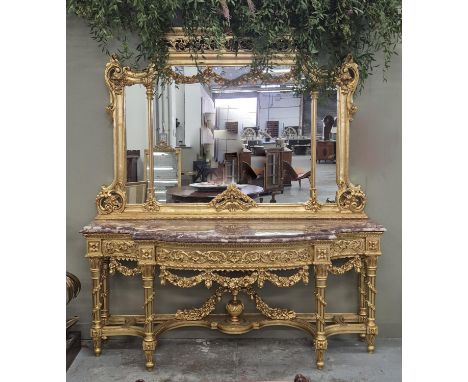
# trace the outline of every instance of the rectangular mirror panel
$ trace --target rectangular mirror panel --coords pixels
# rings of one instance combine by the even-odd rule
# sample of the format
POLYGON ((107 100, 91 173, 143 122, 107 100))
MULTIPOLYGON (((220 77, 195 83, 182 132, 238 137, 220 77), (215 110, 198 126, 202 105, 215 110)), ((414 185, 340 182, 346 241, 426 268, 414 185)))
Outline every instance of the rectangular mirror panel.
POLYGON ((317 118, 316 165, 316 180, 317 198, 320 203, 330 202, 335 200, 337 187, 336 180, 336 147, 337 115, 337 99, 336 95, 323 95, 318 97, 317 114, 317 118))
POLYGON ((145 202, 147 187, 145 169, 145 160, 144 156, 148 146, 147 112, 146 105, 146 88, 142 85, 139 84, 125 87, 125 117, 126 139, 126 148, 127 180, 126 186, 127 202, 131 204, 141 204, 145 202))

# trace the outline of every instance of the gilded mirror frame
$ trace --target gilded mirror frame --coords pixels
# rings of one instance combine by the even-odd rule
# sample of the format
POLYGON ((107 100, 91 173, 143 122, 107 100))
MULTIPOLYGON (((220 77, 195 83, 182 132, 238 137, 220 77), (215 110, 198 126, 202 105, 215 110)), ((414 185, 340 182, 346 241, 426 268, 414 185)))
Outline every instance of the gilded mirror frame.
MULTIPOLYGON (((110 103, 107 109, 113 119, 114 161, 114 178, 111 184, 103 187, 96 198, 97 219, 176 219, 199 218, 260 218, 264 219, 299 218, 367 218, 365 212, 366 196, 360 186, 351 183, 349 177, 349 132, 350 122, 357 108, 353 103, 353 96, 359 80, 358 66, 349 55, 335 75, 337 90, 336 180, 337 186, 335 202, 318 203, 315 186, 316 168, 316 125, 318 92, 312 92, 311 97, 312 124, 311 135, 311 161, 310 196, 308 202, 288 203, 257 203, 234 186, 230 186, 209 203, 178 203, 162 204, 157 201, 149 186, 148 198, 144 204, 127 204, 125 187, 126 179, 126 137, 124 104, 125 86, 140 84, 146 87, 148 142, 148 146, 153 148, 153 110, 154 88, 157 73, 153 64, 141 71, 134 71, 127 67, 123 67, 114 56, 105 67, 105 79, 110 95, 110 103)), ((208 44, 204 46, 202 58, 197 58, 197 65, 208 66, 244 66, 252 63, 252 54, 248 45, 238 41, 238 49, 237 53, 230 49, 228 44, 222 49, 214 48, 208 44)), ((172 33, 167 35, 169 49, 168 66, 196 65, 194 59, 188 49, 189 40, 180 29, 175 29, 172 33)), ((281 50, 272 58, 276 65, 294 65, 294 53, 287 49, 281 50)))

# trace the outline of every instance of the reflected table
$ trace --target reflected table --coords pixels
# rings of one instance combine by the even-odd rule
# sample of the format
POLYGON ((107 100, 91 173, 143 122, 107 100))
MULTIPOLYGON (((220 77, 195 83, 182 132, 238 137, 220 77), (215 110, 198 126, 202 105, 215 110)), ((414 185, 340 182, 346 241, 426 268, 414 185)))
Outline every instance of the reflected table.
MULTIPOLYGON (((213 199, 219 194, 224 191, 223 189, 217 190, 213 190, 205 191, 189 186, 183 186, 181 187, 172 187, 167 189, 166 195, 171 197, 173 202, 178 203, 202 203, 209 202, 213 199)), ((246 184, 238 185, 240 190, 244 193, 250 197, 254 199, 258 197, 264 191, 262 187, 254 185, 246 184)))

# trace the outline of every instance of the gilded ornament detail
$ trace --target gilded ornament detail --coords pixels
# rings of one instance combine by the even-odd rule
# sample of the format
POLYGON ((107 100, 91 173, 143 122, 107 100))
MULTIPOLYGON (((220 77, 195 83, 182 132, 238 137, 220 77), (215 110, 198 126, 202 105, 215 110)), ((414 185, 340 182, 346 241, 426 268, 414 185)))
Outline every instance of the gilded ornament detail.
POLYGON ((161 207, 161 205, 152 194, 147 198, 147 200, 144 204, 144 208, 146 211, 153 212, 159 211, 161 207))
POLYGON ((206 271, 194 276, 188 277, 179 276, 169 271, 165 268, 161 267, 160 278, 163 285, 166 281, 177 286, 187 288, 192 287, 204 282, 207 288, 210 288, 214 282, 231 290, 244 288, 253 284, 257 283, 261 288, 266 280, 279 287, 289 287, 296 284, 300 281, 303 281, 306 285, 308 282, 308 267, 303 267, 296 273, 290 276, 279 276, 271 272, 262 270, 252 272, 247 275, 239 277, 232 277, 224 276, 212 271, 206 271))
POLYGON ((357 185, 357 186, 350 183, 348 184, 342 183, 339 189, 336 194, 336 198, 338 206, 341 210, 353 212, 359 212, 363 210, 365 206, 367 199, 365 193, 361 190, 361 186, 357 185))
POLYGON ((358 255, 353 258, 342 265, 340 266, 333 266, 333 265, 328 268, 328 271, 333 274, 343 274, 349 271, 354 268, 356 272, 360 272, 362 267, 361 257, 358 255))
POLYGON ((257 203, 247 195, 240 191, 235 184, 230 184, 225 191, 218 195, 210 202, 209 201, 209 206, 214 207, 218 211, 227 210, 230 212, 234 212, 239 210, 246 211, 253 207, 258 207, 257 203))
POLYGON ((254 267, 261 265, 278 266, 287 266, 291 267, 308 264, 312 261, 312 257, 307 247, 295 249, 276 249, 233 250, 229 249, 223 250, 194 250, 174 248, 175 249, 163 248, 158 248, 157 253, 157 260, 159 264, 174 267, 182 266, 189 267, 198 267, 200 268, 212 266, 223 267, 237 266, 254 267))
POLYGON ((141 273, 141 269, 138 266, 134 268, 130 268, 123 265, 118 261, 115 259, 111 259, 109 264, 109 268, 110 274, 114 274, 117 271, 122 274, 126 276, 133 276, 141 273))
POLYGON ((104 253, 110 255, 135 255, 137 251, 136 243, 132 241, 118 240, 112 240, 110 241, 104 241, 103 246, 104 253))
POLYGON ((125 205, 125 192, 117 189, 113 189, 109 187, 102 187, 102 189, 96 198, 96 202, 97 208, 99 214, 110 214, 114 212, 123 212, 125 205))

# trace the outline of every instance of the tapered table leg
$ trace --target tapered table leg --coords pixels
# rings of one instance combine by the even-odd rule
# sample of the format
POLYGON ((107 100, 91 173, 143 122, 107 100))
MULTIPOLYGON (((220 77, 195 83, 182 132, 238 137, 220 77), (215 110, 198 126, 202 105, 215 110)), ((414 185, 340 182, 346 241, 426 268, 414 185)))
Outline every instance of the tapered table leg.
MULTIPOLYGON (((365 259, 361 257, 361 268, 358 274, 358 293, 359 303, 358 318, 360 323, 366 323, 367 319, 367 304, 366 306, 367 295, 366 288, 367 290, 366 281, 366 270, 365 259)), ((363 341, 367 338, 365 333, 361 333, 359 336, 360 340, 363 341)))
POLYGON ((375 312, 376 282, 377 256, 368 256, 366 259, 366 273, 367 295, 367 316, 366 335, 367 349, 369 353, 373 353, 375 349, 375 338, 378 333, 378 328, 375 322, 375 312))
POLYGON ((325 333, 325 308, 326 304, 325 297, 325 292, 327 276, 328 266, 327 264, 318 264, 314 265, 315 273, 315 294, 316 316, 316 336, 315 341, 316 363, 318 369, 322 369, 324 366, 324 357, 327 346, 327 339, 325 333))
POLYGON ((153 318, 153 310, 154 288, 153 284, 154 280, 154 275, 155 265, 141 265, 144 294, 145 326, 144 324, 145 336, 143 342, 143 349, 146 359, 146 366, 147 370, 152 370, 154 366, 153 357, 154 351, 156 346, 156 342, 154 337, 153 318))
POLYGON ((93 307, 92 312, 92 320, 91 335, 93 342, 95 355, 98 356, 101 354, 102 329, 101 320, 102 294, 102 282, 101 278, 102 266, 102 258, 95 257, 90 259, 90 267, 92 283, 92 301, 93 307))

